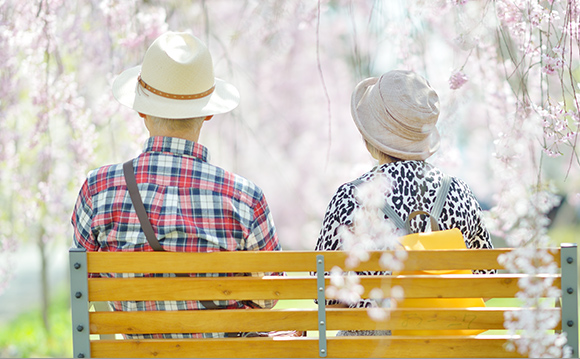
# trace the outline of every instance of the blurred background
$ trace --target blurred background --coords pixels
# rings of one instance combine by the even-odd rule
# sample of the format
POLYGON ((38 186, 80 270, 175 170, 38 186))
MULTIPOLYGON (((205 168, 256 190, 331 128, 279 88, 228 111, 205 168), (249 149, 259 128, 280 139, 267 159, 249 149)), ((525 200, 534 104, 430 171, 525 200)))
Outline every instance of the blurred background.
POLYGON ((213 58, 216 75, 238 86, 242 104, 230 114, 217 116, 203 126, 200 142, 209 148, 212 163, 251 179, 265 191, 284 250, 314 249, 325 209, 338 186, 371 169, 375 165, 350 117, 350 94, 357 82, 393 69, 411 69, 426 77, 439 94, 442 109, 438 126, 443 138, 440 150, 428 161, 467 182, 484 208, 496 247, 528 245, 546 246, 578 241, 579 185, 580 175, 576 147, 578 124, 578 8, 573 1, 355 0, 122 0, 0 0, 0 357, 68 357, 72 352, 68 286, 68 252, 73 234, 70 219, 75 199, 88 171, 103 165, 123 162, 139 154, 147 134, 140 116, 114 101, 109 84, 122 70, 139 64, 150 43, 166 30, 191 32, 207 43, 213 58))

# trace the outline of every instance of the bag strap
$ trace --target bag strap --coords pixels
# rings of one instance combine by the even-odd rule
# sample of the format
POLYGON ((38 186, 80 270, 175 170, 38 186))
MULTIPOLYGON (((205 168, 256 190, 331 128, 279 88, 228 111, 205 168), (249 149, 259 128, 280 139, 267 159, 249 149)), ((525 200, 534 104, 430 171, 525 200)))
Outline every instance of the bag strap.
POLYGON ((149 219, 137 186, 136 178, 134 173, 133 160, 123 163, 123 170, 129 194, 142 228, 147 240, 154 251, 165 251, 157 239, 154 231, 149 219))
POLYGON ((441 186, 437 194, 433 207, 431 211, 431 216, 435 218, 438 222, 440 218, 441 213, 449 191, 451 182, 451 178, 447 175, 444 175, 441 181, 441 186))
MULTIPOLYGON (((392 219, 395 223, 395 224, 399 229, 406 230, 407 226, 405 222, 395 211, 389 204, 385 202, 385 206, 382 209, 383 213, 387 215, 388 218, 392 219)), ((411 231, 407 230, 407 234, 411 231)))
POLYGON ((412 231, 410 225, 410 221, 415 217, 418 215, 425 215, 429 217, 432 231, 439 231, 440 229, 437 219, 429 213, 424 211, 418 210, 417 210, 410 213, 405 223, 405 228, 407 232, 407 234, 412 233, 412 231))
MULTIPOLYGON (((440 230, 438 223, 444 204, 450 188, 451 179, 448 175, 444 175, 441 181, 441 186, 438 191, 436 197, 431 213, 423 211, 415 211, 409 214, 406 221, 401 218, 392 207, 387 202, 382 209, 383 213, 389 218, 394 221, 397 228, 406 231, 407 234, 411 233, 410 220, 416 216, 422 214, 430 217, 431 229, 435 231, 440 230)), ((356 187, 365 181, 357 179, 350 183, 355 187, 356 187)))
MULTIPOLYGON (((149 219, 137 186, 136 178, 134 173, 133 160, 129 160, 123 164, 123 170, 125 179, 130 197, 140 222, 143 231, 151 247, 156 251, 165 251, 157 239, 154 231, 149 219)), ((212 301, 199 301, 206 309, 219 309, 219 307, 212 301)), ((176 277, 189 277, 188 273, 176 273, 176 277)))

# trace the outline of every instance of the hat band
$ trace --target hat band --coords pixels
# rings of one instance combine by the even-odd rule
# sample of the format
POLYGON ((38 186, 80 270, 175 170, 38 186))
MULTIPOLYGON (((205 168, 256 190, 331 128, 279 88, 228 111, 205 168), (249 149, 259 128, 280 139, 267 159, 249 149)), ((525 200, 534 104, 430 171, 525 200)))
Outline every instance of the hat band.
POLYGON ((138 83, 145 89, 159 96, 172 99, 182 100, 186 100, 197 99, 205 97, 211 94, 215 90, 215 85, 206 91, 197 94, 185 95, 180 95, 168 93, 158 90, 145 83, 142 79, 140 74, 138 77, 138 83))

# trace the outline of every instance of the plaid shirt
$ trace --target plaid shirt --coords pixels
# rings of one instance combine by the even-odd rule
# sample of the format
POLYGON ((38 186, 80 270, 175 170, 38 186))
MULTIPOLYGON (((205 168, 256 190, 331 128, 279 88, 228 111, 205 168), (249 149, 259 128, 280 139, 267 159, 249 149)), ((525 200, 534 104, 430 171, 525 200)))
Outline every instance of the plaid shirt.
MULTIPOLYGON (((146 141, 143 153, 133 161, 138 187, 151 223, 160 243, 166 251, 191 252, 203 252, 249 250, 281 250, 272 217, 266 200, 260 188, 246 179, 207 163, 208 150, 198 143, 171 137, 151 137, 146 141)), ((122 164, 103 166, 90 172, 80 191, 71 220, 74 230, 74 245, 92 251, 152 251, 143 232, 129 195, 123 173, 122 164)), ((111 303, 114 310, 134 311, 139 310, 192 310, 205 308, 197 301, 125 301, 111 303)), ((234 301, 214 301, 219 307, 236 308, 248 308, 247 304, 234 301)), ((165 336, 174 338, 201 337, 201 334, 173 334, 165 336)), ((272 308, 276 301, 258 301, 260 307, 272 308)), ((223 337, 223 333, 210 333, 203 336, 223 337)), ((102 272, 101 276, 113 277, 122 275, 102 272)), ((215 276, 219 274, 193 274, 199 276, 215 276)), ((132 338, 153 337, 132 335, 132 338)), ((136 276, 152 276, 152 274, 139 274, 136 276)), ((277 273, 264 273, 270 276, 277 273)), ((234 274, 220 274, 230 276, 234 274)))

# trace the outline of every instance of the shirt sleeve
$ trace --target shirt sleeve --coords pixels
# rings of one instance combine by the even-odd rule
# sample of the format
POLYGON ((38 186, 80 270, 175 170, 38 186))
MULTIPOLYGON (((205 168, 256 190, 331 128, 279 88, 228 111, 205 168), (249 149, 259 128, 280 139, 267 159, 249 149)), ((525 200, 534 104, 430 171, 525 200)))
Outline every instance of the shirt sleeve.
POLYGON ((92 232, 92 218, 93 214, 92 203, 92 199, 88 187, 88 181, 85 181, 79 193, 74 209, 71 220, 71 223, 73 227, 73 245, 78 248, 85 248, 89 251, 98 251, 99 246, 92 232))
MULTIPOLYGON (((92 199, 88 187, 88 181, 86 180, 80 190, 74 209, 71 220, 71 223, 73 227, 73 246, 77 248, 84 248, 88 251, 98 251, 100 247, 93 234, 92 229, 92 218, 93 214, 92 203, 92 199)), ((89 277, 92 278, 100 277, 100 274, 96 273, 89 273, 89 277)))
MULTIPOLYGON (((263 193, 254 209, 254 220, 248 237, 245 242, 245 248, 242 250, 267 251, 279 251, 283 249, 280 246, 274 222, 264 195, 263 193)), ((274 307, 278 300, 255 300, 252 302, 262 308, 270 308, 274 307)), ((286 273, 257 272, 250 275, 257 277, 268 276, 284 276, 286 273)))
POLYGON ((274 222, 265 198, 263 194, 255 207, 253 215, 254 219, 250 229, 249 235, 245 243, 245 250, 251 250, 272 251, 281 250, 274 222))

